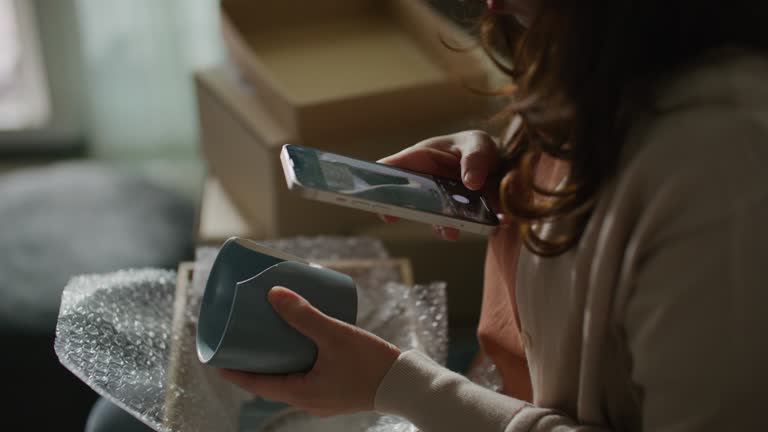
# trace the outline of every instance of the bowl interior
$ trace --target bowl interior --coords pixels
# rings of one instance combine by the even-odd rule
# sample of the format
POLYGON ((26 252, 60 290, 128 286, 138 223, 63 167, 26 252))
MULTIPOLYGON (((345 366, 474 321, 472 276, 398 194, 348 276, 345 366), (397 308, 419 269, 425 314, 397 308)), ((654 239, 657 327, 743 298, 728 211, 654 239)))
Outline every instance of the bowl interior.
POLYGON ((237 283, 249 279, 270 267, 285 260, 258 252, 245 247, 233 241, 228 241, 224 245, 217 256, 212 267, 203 298, 198 323, 197 339, 198 351, 200 358, 203 362, 208 362, 218 350, 230 320, 237 283))

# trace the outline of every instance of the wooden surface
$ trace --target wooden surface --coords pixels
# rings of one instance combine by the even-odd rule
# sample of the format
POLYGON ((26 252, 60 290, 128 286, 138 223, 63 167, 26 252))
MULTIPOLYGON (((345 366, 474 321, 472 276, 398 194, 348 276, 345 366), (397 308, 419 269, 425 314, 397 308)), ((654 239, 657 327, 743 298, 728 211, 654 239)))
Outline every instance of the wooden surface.
POLYGON ((178 268, 177 284, 175 296, 168 370, 167 392, 164 406, 163 423, 170 428, 192 432, 201 432, 211 430, 237 430, 237 422, 241 403, 251 397, 227 383, 221 378, 214 368, 201 366, 196 354, 196 333, 194 324, 189 319, 188 303, 192 280, 194 263, 182 262, 178 268), (205 389, 205 394, 189 393, 195 389, 205 389))
POLYGON ((365 273, 374 268, 394 268, 399 276, 399 278, 392 281, 408 285, 414 285, 413 271, 410 260, 406 258, 392 258, 390 259, 383 259, 331 260, 313 260, 316 264, 347 274, 354 279, 365 278, 365 273))

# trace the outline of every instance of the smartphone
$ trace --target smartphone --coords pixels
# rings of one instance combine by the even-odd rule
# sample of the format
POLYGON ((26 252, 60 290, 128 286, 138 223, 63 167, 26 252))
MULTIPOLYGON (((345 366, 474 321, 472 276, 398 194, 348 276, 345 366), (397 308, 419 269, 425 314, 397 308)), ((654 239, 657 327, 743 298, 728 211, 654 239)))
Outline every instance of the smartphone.
POLYGON ((289 144, 282 147, 281 161, 289 190, 311 199, 430 224, 456 228, 463 231, 486 235, 495 231, 499 223, 495 215, 479 192, 468 189, 460 181, 407 170, 373 162, 360 160, 303 146, 289 144))

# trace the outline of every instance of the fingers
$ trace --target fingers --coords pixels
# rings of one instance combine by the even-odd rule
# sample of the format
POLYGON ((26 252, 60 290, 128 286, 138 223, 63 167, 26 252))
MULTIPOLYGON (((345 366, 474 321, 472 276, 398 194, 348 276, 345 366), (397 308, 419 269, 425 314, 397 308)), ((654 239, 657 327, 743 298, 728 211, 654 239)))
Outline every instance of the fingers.
POLYGON ((450 137, 439 136, 423 140, 394 154, 381 159, 377 162, 384 164, 402 167, 411 170, 401 163, 411 164, 415 153, 431 148, 449 147, 451 143, 450 137))
POLYGON ((387 224, 391 224, 396 222, 399 221, 399 218, 394 216, 386 215, 382 214, 378 214, 379 217, 381 221, 387 224))
POLYGON ((454 141, 451 137, 435 137, 418 143, 395 154, 379 160, 379 163, 395 166, 409 170, 431 174, 444 177, 449 177, 458 178, 460 173, 459 168, 459 164, 460 156, 455 152, 451 151, 451 147, 454 141))
POLYGON ((268 300, 277 313, 292 327, 314 341, 319 345, 332 338, 340 332, 347 330, 347 324, 339 321, 324 314, 313 306, 303 298, 294 292, 286 288, 280 287, 273 287, 268 294, 268 300))
POLYGON ((454 228, 439 226, 433 226, 436 235, 440 238, 447 241, 458 241, 460 234, 458 230, 454 228))
POLYGON ((379 162, 403 168, 432 174, 445 177, 461 178, 465 185, 472 190, 478 190, 483 187, 490 173, 498 167, 498 153, 493 137, 482 131, 466 131, 455 134, 430 138, 393 155, 380 160, 379 162))
POLYGON ((466 142, 461 143, 461 176, 462 180, 467 187, 473 190, 479 190, 483 188, 490 172, 496 168, 498 164, 498 152, 494 143, 488 134, 471 134, 466 142))
POLYGON ((503 213, 499 213, 496 215, 499 222, 499 225, 504 226, 512 226, 513 224, 513 220, 507 215, 503 213))
POLYGON ((292 400, 305 390, 306 376, 301 374, 277 375, 268 375, 256 374, 234 370, 222 369, 219 372, 223 378, 235 384, 244 390, 252 394, 260 396, 267 399, 279 401, 285 401, 292 400))

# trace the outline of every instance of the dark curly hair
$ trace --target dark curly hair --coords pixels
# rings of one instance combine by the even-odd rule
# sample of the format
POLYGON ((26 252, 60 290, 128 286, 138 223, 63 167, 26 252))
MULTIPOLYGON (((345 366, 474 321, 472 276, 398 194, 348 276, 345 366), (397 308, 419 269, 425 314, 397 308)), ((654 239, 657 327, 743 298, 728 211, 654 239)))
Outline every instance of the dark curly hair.
POLYGON ((510 100, 500 115, 508 122, 519 125, 509 139, 500 144, 505 165, 500 194, 502 210, 519 225, 524 245, 540 256, 558 255, 570 249, 578 241, 594 205, 599 188, 616 170, 617 159, 631 119, 638 111, 651 110, 654 94, 660 81, 718 47, 734 46, 767 52, 768 48, 768 2, 745 0, 716 1, 712 0, 541 0, 528 28, 521 27, 513 17, 486 12, 480 21, 481 44, 492 60, 510 79, 510 84, 499 91, 510 100), (534 182, 537 167, 544 156, 567 162, 568 174, 561 187, 549 190, 534 182), (556 238, 542 238, 537 227, 549 222, 564 223, 566 233, 556 238))

